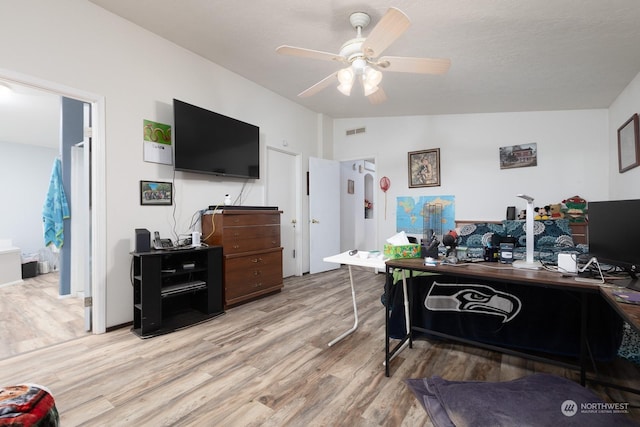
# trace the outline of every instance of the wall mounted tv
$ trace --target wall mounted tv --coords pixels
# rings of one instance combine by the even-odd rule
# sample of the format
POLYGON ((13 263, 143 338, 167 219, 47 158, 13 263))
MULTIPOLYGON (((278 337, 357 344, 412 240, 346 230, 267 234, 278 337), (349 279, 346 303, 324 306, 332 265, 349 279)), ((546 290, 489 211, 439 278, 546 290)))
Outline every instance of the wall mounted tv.
POLYGON ((229 117, 174 99, 173 103, 174 115, 174 154, 175 170, 210 174, 228 177, 259 179, 259 127, 233 118, 229 117))

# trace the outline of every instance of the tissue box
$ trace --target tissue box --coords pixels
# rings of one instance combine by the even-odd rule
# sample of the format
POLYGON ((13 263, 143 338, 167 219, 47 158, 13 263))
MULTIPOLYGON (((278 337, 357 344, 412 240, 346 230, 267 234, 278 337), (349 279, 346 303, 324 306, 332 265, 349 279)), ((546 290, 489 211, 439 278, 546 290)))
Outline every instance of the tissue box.
POLYGON ((410 258, 419 258, 421 255, 421 249, 419 244, 394 245, 388 244, 384 244, 384 257, 389 259, 410 258))

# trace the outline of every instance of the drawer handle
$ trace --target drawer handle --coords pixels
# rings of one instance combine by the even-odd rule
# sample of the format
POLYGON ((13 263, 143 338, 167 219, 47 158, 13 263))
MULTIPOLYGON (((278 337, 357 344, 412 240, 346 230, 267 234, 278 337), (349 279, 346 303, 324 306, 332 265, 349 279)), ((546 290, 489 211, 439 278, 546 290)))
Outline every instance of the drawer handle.
POLYGON ((240 233, 236 232, 232 235, 235 237, 241 236, 240 235, 240 233))
POLYGON ((255 258, 251 260, 253 263, 257 263, 262 262, 262 258, 255 258))
POLYGON ((254 276, 259 276, 261 275, 261 271, 259 270, 257 270, 253 272, 254 276))
POLYGON ((233 245, 233 248, 236 249, 240 248, 240 245, 233 245))
POLYGON ((259 282, 257 283, 255 283, 254 286, 256 288, 258 288, 262 286, 263 285, 259 282))
POLYGON ((239 218, 236 218, 232 221, 235 223, 239 223, 240 222, 239 218))

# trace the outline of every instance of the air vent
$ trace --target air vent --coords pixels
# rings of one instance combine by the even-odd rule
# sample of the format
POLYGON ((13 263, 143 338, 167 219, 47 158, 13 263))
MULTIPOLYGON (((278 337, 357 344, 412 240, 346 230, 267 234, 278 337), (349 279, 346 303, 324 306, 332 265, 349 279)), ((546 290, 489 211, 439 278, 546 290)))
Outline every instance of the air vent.
POLYGON ((358 134, 367 132, 365 127, 361 127, 363 128, 351 129, 346 131, 346 135, 348 136, 358 134))

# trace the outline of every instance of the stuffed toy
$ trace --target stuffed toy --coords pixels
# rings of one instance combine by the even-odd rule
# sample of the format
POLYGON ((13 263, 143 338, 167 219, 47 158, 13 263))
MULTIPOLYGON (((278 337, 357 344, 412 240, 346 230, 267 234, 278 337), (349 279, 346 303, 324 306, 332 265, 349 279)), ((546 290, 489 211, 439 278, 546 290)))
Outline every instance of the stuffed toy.
POLYGON ((537 220, 545 220, 550 218, 550 207, 551 206, 547 205, 543 207, 538 207, 534 208, 535 214, 534 219, 537 220))
POLYGON ((564 218, 564 214, 562 211, 562 205, 559 203, 555 204, 551 204, 550 207, 550 215, 551 219, 559 219, 564 218))
POLYGON ((568 218, 570 222, 575 223, 581 223, 586 222, 587 205, 587 201, 579 196, 576 195, 563 201, 564 208, 563 209, 566 218, 568 218))

